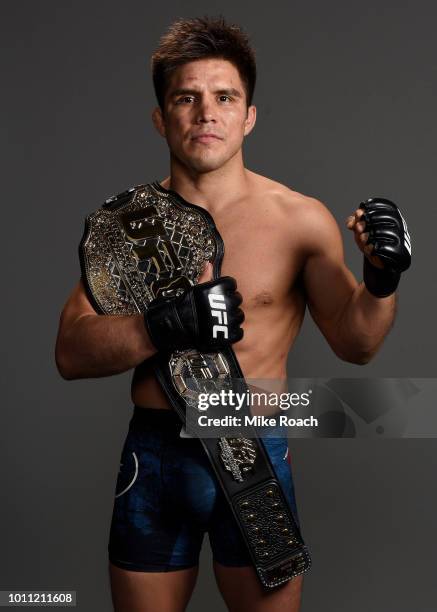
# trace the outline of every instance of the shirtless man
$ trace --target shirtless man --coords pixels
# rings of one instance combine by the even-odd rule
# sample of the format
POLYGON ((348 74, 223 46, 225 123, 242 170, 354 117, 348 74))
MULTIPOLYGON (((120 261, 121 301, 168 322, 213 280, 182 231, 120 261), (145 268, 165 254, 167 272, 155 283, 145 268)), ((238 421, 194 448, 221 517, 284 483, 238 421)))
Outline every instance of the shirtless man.
MULTIPOLYGON (((167 32, 153 58, 154 82, 159 105, 153 112, 153 121, 160 135, 166 139, 170 153, 170 175, 160 183, 163 190, 171 190, 210 212, 226 246, 221 275, 235 278, 243 300, 244 324, 237 315, 233 323, 235 352, 246 379, 286 379, 287 356, 302 324, 306 307, 338 358, 356 364, 365 364, 376 354, 393 322, 395 311, 395 290, 401 273, 409 264, 409 239, 406 225, 396 208, 382 202, 357 209, 346 222, 365 258, 364 282, 358 283, 344 262, 341 234, 332 214, 322 203, 246 169, 243 162, 242 143, 255 126, 256 110, 251 101, 255 82, 255 64, 252 50, 243 31, 220 20, 197 19, 177 21, 167 32), (384 252, 382 233, 398 236, 397 246, 384 252), (367 244, 373 214, 372 243, 367 244), (372 253, 379 236, 379 255, 372 253), (235 343, 237 335, 242 326, 244 337, 235 343)), ((57 366, 65 379, 107 376, 136 368, 132 386, 132 402, 154 423, 160 420, 149 414, 174 416, 147 360, 156 353, 159 336, 146 315, 120 316, 98 315, 89 301, 82 280, 75 287, 62 312, 56 350, 57 366)), ((193 556, 183 556, 189 529, 170 539, 174 563, 160 564, 158 557, 146 564, 145 558, 153 550, 153 540, 148 540, 147 550, 139 550, 138 537, 136 554, 144 556, 144 564, 117 563, 116 546, 122 547, 125 559, 130 550, 119 529, 113 524, 110 572, 114 606, 118 612, 179 612, 186 608, 196 581, 199 540, 193 556)), ((229 540, 224 551, 218 550, 227 536, 215 537, 214 568, 217 584, 230 611, 297 612, 300 606, 302 575, 270 591, 263 590, 251 564, 231 554, 229 540)), ((201 458, 193 451, 196 440, 180 439, 178 426, 176 443, 190 449, 190 467, 201 458)), ((199 492, 215 485, 204 469, 196 482, 199 492)), ((193 313, 184 312, 183 333, 191 334, 193 313)), ((212 280, 211 264, 207 264, 198 284, 212 280)), ((174 486, 183 481, 182 459, 174 459, 180 468, 174 486)), ((157 533, 158 547, 165 547, 167 534, 157 533)), ((147 474, 149 488, 143 494, 148 495, 154 484, 152 472, 147 474)), ((156 459, 150 457, 144 461, 150 467, 156 459)), ((174 427, 174 419, 168 419, 169 427, 174 427)))

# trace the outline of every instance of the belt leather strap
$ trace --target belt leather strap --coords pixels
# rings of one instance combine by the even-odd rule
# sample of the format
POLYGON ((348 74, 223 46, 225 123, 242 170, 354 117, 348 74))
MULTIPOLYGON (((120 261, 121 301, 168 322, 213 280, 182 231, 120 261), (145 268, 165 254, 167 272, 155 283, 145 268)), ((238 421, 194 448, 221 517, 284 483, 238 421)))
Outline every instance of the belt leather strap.
MULTIPOLYGON (((201 207, 188 203, 176 192, 166 190, 156 183, 137 186, 107 200, 101 208, 87 217, 79 251, 83 279, 90 299, 97 312, 104 314, 136 314, 144 311, 155 297, 176 295, 196 283, 206 260, 212 261, 214 279, 219 277, 224 251, 223 242, 209 213, 201 207)), ((205 437, 195 428, 198 394, 207 389, 231 389, 237 393, 246 393, 247 386, 233 349, 230 345, 219 352, 201 353, 194 349, 179 351, 168 354, 157 353, 152 359, 155 373, 171 405, 183 422, 192 425, 205 450, 239 527, 261 582, 266 587, 273 587, 309 570, 311 559, 293 514, 286 500, 262 441, 252 427, 250 436, 238 432, 218 438, 205 437)), ((221 408, 215 408, 217 417, 221 408)))

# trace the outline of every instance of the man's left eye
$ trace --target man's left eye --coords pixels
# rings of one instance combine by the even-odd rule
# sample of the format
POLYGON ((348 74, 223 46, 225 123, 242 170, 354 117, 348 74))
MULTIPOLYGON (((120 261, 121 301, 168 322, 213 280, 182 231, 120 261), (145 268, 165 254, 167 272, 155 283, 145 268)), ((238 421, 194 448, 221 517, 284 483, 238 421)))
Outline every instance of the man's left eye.
POLYGON ((220 101, 229 101, 232 99, 228 96, 226 95, 222 95, 220 96, 219 97, 220 101))

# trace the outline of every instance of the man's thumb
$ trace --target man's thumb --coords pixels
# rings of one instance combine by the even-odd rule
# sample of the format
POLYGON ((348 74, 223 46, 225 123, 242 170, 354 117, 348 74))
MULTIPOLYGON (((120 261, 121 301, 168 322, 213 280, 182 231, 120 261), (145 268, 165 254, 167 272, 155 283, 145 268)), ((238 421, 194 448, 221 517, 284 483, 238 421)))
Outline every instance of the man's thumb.
POLYGON ((212 264, 208 261, 207 261, 202 272, 199 277, 198 282, 198 283, 202 283, 207 282, 211 280, 213 280, 213 268, 212 264))

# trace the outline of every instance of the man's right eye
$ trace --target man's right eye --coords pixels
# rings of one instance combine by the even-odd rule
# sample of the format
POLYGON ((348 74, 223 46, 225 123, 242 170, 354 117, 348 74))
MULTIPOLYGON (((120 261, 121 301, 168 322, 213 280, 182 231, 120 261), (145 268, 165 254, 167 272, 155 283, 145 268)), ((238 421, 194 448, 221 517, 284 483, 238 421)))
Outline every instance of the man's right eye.
POLYGON ((188 104, 195 100, 193 96, 184 96, 178 99, 177 98, 176 104, 188 104))

